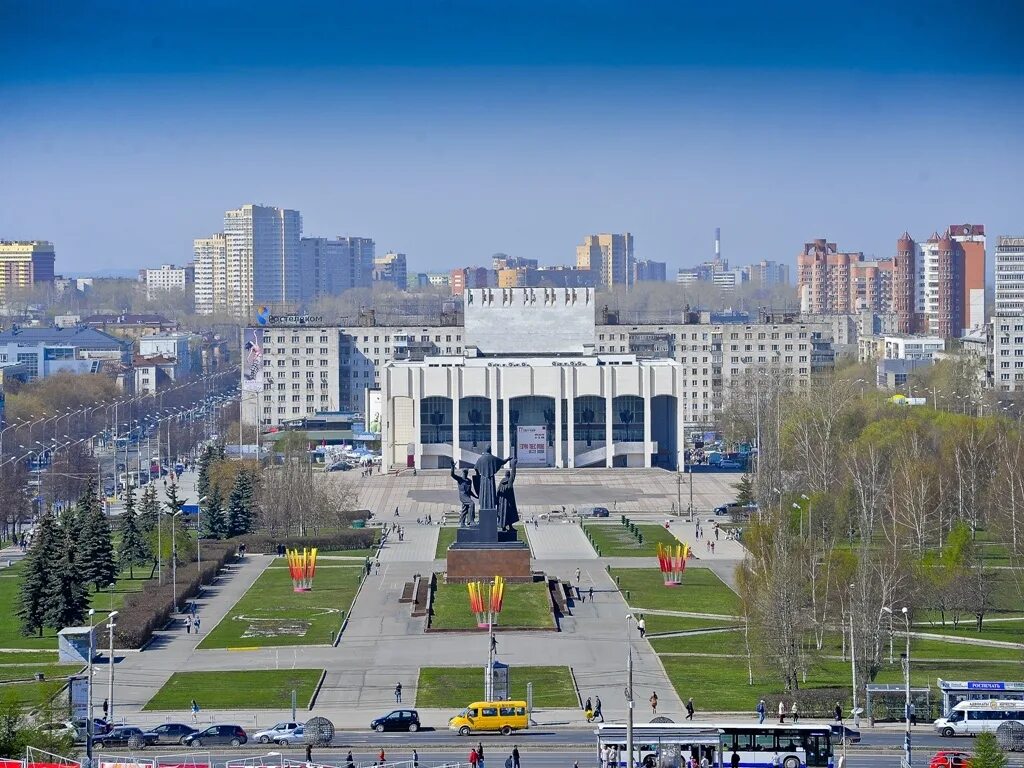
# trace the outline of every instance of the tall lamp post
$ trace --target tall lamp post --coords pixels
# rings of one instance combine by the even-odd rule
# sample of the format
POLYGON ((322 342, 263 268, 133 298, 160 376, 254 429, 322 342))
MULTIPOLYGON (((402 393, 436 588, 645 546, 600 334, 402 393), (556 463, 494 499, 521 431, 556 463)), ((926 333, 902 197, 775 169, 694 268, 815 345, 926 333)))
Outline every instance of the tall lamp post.
POLYGON ((106 626, 109 633, 108 662, 108 711, 107 713, 108 723, 112 723, 114 715, 114 639, 115 619, 119 612, 115 610, 108 614, 108 622, 106 626))
POLYGON ((176 548, 175 525, 175 518, 183 513, 180 510, 171 514, 171 532, 172 540, 171 544, 172 548, 171 559, 172 585, 172 604, 174 612, 178 611, 176 584, 176 565, 177 559, 176 548))
POLYGON ((852 692, 852 712, 854 723, 854 727, 859 729, 859 711, 857 705, 857 688, 856 665, 854 638, 854 608, 852 598, 852 592, 855 586, 854 584, 850 584, 851 597, 850 606, 850 640, 851 662, 852 692))
POLYGON ((88 611, 89 625, 89 648, 88 671, 87 702, 86 741, 86 753, 88 764, 92 766, 94 725, 93 718, 93 666, 95 651, 93 620, 96 611, 91 607, 88 611))
POLYGON ((630 622, 635 620, 635 616, 631 613, 626 613, 627 673, 627 682, 625 690, 625 695, 627 707, 626 746, 627 757, 626 762, 626 768, 633 768, 633 751, 634 747, 633 738, 634 710, 632 652, 630 629, 630 622))
POLYGON ((911 712, 910 665, 911 661, 910 652, 910 636, 908 607, 903 607, 902 611, 905 623, 905 634, 906 644, 903 660, 905 683, 905 721, 904 760, 906 768, 911 768, 912 764, 911 737, 911 712))

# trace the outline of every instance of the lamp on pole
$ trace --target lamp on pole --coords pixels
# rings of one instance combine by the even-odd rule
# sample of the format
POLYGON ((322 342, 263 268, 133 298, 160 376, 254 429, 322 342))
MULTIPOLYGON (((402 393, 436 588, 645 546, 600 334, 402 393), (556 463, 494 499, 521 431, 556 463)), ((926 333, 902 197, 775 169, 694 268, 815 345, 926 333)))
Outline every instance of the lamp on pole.
POLYGON ((176 584, 176 563, 177 559, 176 550, 175 523, 175 518, 183 513, 179 510, 171 514, 171 524, 172 546, 171 561, 172 583, 172 604, 174 612, 178 611, 176 584))
POLYGON ((208 503, 208 497, 204 496, 198 500, 197 508, 196 525, 197 562, 197 571, 200 575, 200 589, 201 587, 201 540, 202 536, 201 529, 201 511, 204 503, 208 503))
POLYGON ((889 615, 889 640, 890 638, 889 647, 889 663, 894 664, 894 649, 893 626, 893 612, 891 608, 887 606, 882 606, 880 610, 880 614, 884 612, 889 615))
POLYGON ((906 642, 905 651, 903 655, 905 684, 905 721, 904 760, 906 768, 912 768, 911 733, 912 716, 911 707, 912 709, 910 682, 910 636, 908 607, 903 607, 902 612, 905 623, 905 638, 906 642))
POLYGON ((114 610, 108 614, 108 622, 106 626, 109 633, 108 664, 108 723, 112 723, 114 715, 114 634, 115 624, 114 619, 118 615, 118 611, 114 610))
POLYGON ((627 757, 626 762, 626 768, 633 768, 633 735, 634 713, 633 680, 632 651, 630 629, 630 622, 635 620, 635 616, 631 613, 626 613, 627 673, 627 681, 625 691, 625 695, 627 707, 626 746, 627 757))
POLYGON ((852 596, 852 591, 856 585, 850 583, 849 587, 851 592, 850 611, 850 640, 851 662, 852 694, 852 711, 854 722, 854 727, 859 729, 859 711, 857 705, 857 688, 856 665, 854 638, 854 622, 853 618, 854 614, 852 596))
POLYGON ((90 767, 92 764, 94 726, 93 717, 93 668, 95 649, 93 619, 96 610, 91 607, 88 611, 89 623, 89 648, 88 671, 87 702, 86 743, 86 754, 90 767))

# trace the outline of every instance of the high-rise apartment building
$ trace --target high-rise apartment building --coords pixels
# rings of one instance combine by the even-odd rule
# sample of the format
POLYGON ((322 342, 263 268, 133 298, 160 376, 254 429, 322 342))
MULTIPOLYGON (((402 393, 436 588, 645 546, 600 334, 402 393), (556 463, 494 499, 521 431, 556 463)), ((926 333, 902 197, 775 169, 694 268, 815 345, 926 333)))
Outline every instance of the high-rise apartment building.
POLYGON ((139 273, 139 279, 146 287, 147 300, 153 301, 170 292, 183 293, 194 284, 195 271, 193 263, 182 267, 171 264, 165 264, 156 269, 142 269, 139 273))
POLYGON ((300 243, 300 293, 302 301, 313 301, 324 296, 338 295, 351 288, 370 287, 372 282, 374 250, 375 244, 371 238, 343 237, 332 239, 322 238, 301 238, 300 243))
POLYGON ((660 262, 646 259, 635 261, 633 273, 633 282, 666 282, 667 266, 665 262, 660 262))
POLYGON ((770 288, 776 286, 789 286, 789 266, 772 260, 763 259, 758 262, 742 268, 743 280, 756 288, 770 288))
POLYGON ((995 259, 995 315, 992 319, 992 363, 993 385, 1001 391, 1024 391, 1024 237, 1008 237, 1000 236, 997 240, 995 259))
POLYGON ((522 257, 513 257, 503 253, 497 253, 492 256, 492 270, 497 271, 503 269, 516 269, 520 268, 537 269, 539 266, 539 260, 522 257))
POLYGON ((53 244, 47 241, 0 241, 0 301, 6 301, 10 289, 29 288, 36 284, 45 283, 52 284, 54 280, 55 253, 53 244))
POLYGON ((963 331, 980 328, 985 324, 986 252, 986 239, 984 225, 972 224, 953 224, 948 227, 949 237, 958 244, 962 252, 963 267, 962 278, 962 313, 963 331))
POLYGON ((275 304, 281 306, 295 306, 301 299, 300 250, 302 223, 299 211, 273 207, 247 204, 238 209, 226 211, 224 222, 228 303, 240 317, 248 316, 256 304, 275 304))
POLYGON ((995 315, 1000 316, 1024 316, 1024 237, 1014 237, 1000 236, 997 240, 995 259, 995 315))
POLYGON ((803 250, 798 256, 798 287, 802 313, 818 315, 839 314, 853 314, 865 309, 881 312, 890 312, 893 292, 893 260, 865 260, 863 252, 840 252, 835 244, 821 238, 805 244, 803 250))
POLYGON ((194 267, 195 282, 194 287, 195 310, 197 314, 211 314, 215 312, 225 312, 229 310, 227 287, 227 260, 226 239, 224 233, 216 233, 207 238, 198 238, 193 241, 194 267))
POLYGON ((450 274, 449 281, 452 295, 462 296, 466 288, 480 288, 493 287, 493 271, 484 267, 467 267, 453 269, 450 274))
POLYGON ((400 290, 405 290, 407 286, 407 259, 405 254, 390 251, 382 256, 374 257, 372 278, 374 282, 388 283, 400 290))
POLYGON ((611 288, 617 285, 629 286, 633 283, 634 261, 633 236, 629 232, 622 234, 599 234, 586 236, 581 244, 577 246, 577 268, 594 271, 599 277, 598 285, 605 288, 611 288))

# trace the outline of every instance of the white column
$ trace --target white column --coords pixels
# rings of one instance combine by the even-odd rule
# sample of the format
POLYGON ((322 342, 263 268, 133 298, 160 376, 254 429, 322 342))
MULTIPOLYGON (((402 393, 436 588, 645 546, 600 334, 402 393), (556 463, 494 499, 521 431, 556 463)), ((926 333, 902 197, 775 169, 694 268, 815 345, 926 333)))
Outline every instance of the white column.
MULTIPOLYGON (((504 441, 500 455, 503 457, 509 456, 511 452, 511 441, 516 438, 512 434, 512 429, 509 422, 510 416, 510 404, 508 396, 503 396, 503 416, 505 428, 504 441)), ((492 453, 499 455, 497 450, 492 448, 492 453)))
POLYGON ((651 379, 653 376, 653 370, 641 368, 641 384, 643 400, 643 409, 644 427, 643 431, 644 451, 644 462, 643 466, 646 468, 651 468, 651 379))
POLYGON ((676 367, 673 372, 673 391, 676 401, 676 438, 677 470, 682 471, 684 467, 685 430, 686 418, 684 409, 687 404, 682 396, 682 388, 684 384, 684 378, 681 373, 681 368, 676 367))
POLYGON ((414 453, 414 466, 418 469, 422 469, 422 422, 421 415, 422 371, 416 371, 415 368, 412 383, 413 417, 414 453))
POLYGON ((554 425, 555 433, 553 442, 554 448, 554 467, 561 467, 562 463, 563 447, 561 434, 562 432, 561 428, 563 416, 561 404, 562 398, 562 393, 565 388, 565 380, 568 368, 559 368, 558 386, 555 395, 555 416, 554 425))
POLYGON ((458 469, 461 458, 460 431, 460 405, 461 383, 461 368, 453 368, 449 369, 451 373, 450 387, 450 391, 452 398, 452 416, 453 420, 452 433, 452 458, 454 466, 458 469))
POLYGON ((606 467, 611 468, 613 465, 613 388, 612 367, 606 365, 603 369, 605 409, 605 439, 606 467))
POLYGON ((498 368, 493 368, 488 370, 489 388, 488 386, 490 411, 490 445, 493 453, 496 449, 498 442, 498 368))
POLYGON ((567 452, 566 467, 571 468, 575 468, 575 441, 574 418, 574 402, 576 390, 576 378, 575 373, 570 370, 568 373, 568 381, 566 389, 566 397, 567 405, 565 417, 567 425, 567 443, 566 448, 567 452))

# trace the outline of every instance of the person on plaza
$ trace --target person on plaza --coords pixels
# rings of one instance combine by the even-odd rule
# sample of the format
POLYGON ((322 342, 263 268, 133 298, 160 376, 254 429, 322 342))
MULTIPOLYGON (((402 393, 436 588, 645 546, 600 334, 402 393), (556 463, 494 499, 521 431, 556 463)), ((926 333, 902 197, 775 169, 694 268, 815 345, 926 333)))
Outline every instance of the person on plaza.
POLYGON ((520 754, 517 745, 514 745, 512 750, 513 768, 520 768, 520 754))
POLYGON ((740 756, 737 751, 734 750, 730 762, 731 768, 740 768, 741 762, 740 756))
POLYGON ((195 724, 198 720, 198 715, 200 708, 196 700, 193 698, 191 701, 190 708, 192 720, 195 724))
POLYGON ((402 685, 400 681, 396 685, 394 692, 395 698, 396 703, 402 703, 402 685))
POLYGON ((710 550, 713 555, 715 551, 715 541, 711 540, 709 540, 710 550))
POLYGON ((602 711, 602 705, 600 697, 596 695, 595 700, 595 706, 593 711, 593 715, 594 719, 600 718, 601 722, 604 722, 604 719, 602 711))
POLYGON ((108 717, 109 707, 109 701, 105 698, 102 705, 103 717, 106 721, 108 717))
POLYGON ((658 697, 656 692, 652 692, 649 702, 652 708, 652 713, 656 715, 656 711, 658 703, 658 697))
POLYGON ((351 750, 349 750, 346 759, 346 768, 355 768, 353 757, 351 750))
POLYGON ((478 755, 474 747, 469 754, 468 760, 471 768, 478 768, 478 755))
POLYGON ((186 633, 191 633, 192 625, 193 620, 191 615, 187 615, 185 621, 186 633))
POLYGON ((418 753, 416 749, 413 749, 413 768, 419 768, 419 766, 418 753))
POLYGON ((477 748, 476 748, 478 764, 478 768, 484 768, 484 750, 482 744, 482 742, 478 742, 477 748))
POLYGON ((610 756, 610 747, 603 745, 600 751, 600 762, 601 768, 608 768, 609 764, 610 756))
POLYGON ((794 725, 798 722, 798 706, 796 701, 794 700, 791 707, 791 720, 794 725))
POLYGON ((641 638, 644 638, 646 633, 646 624, 645 619, 642 617, 638 620, 637 625, 639 632, 641 638))
POLYGON ((581 570, 578 566, 575 570, 575 579, 577 583, 578 584, 579 584, 581 577, 581 570))
POLYGON ((309 766, 312 762, 312 744, 307 744, 305 748, 305 761, 309 766))
POLYGON ((511 754, 509 754, 509 755, 506 759, 504 764, 504 768, 513 768, 513 760, 511 754))
POLYGON ((194 615, 193 620, 193 627, 196 634, 199 634, 200 630, 200 625, 201 623, 199 615, 194 615))
POLYGON ((785 713, 785 708, 784 701, 780 699, 778 706, 779 723, 782 724, 784 723, 785 713))
POLYGON ((842 723, 843 717, 842 708, 840 702, 836 701, 834 709, 834 719, 836 723, 842 723))
POLYGON ((765 720, 766 714, 766 701, 762 698, 756 706, 755 710, 758 716, 758 720, 759 724, 763 724, 765 720))
POLYGON ((594 593, 594 589, 592 585, 591 585, 588 590, 588 594, 589 598, 593 602, 594 593))
POLYGON ((685 707, 687 714, 685 719, 691 721, 692 721, 695 710, 692 697, 688 699, 685 707))

